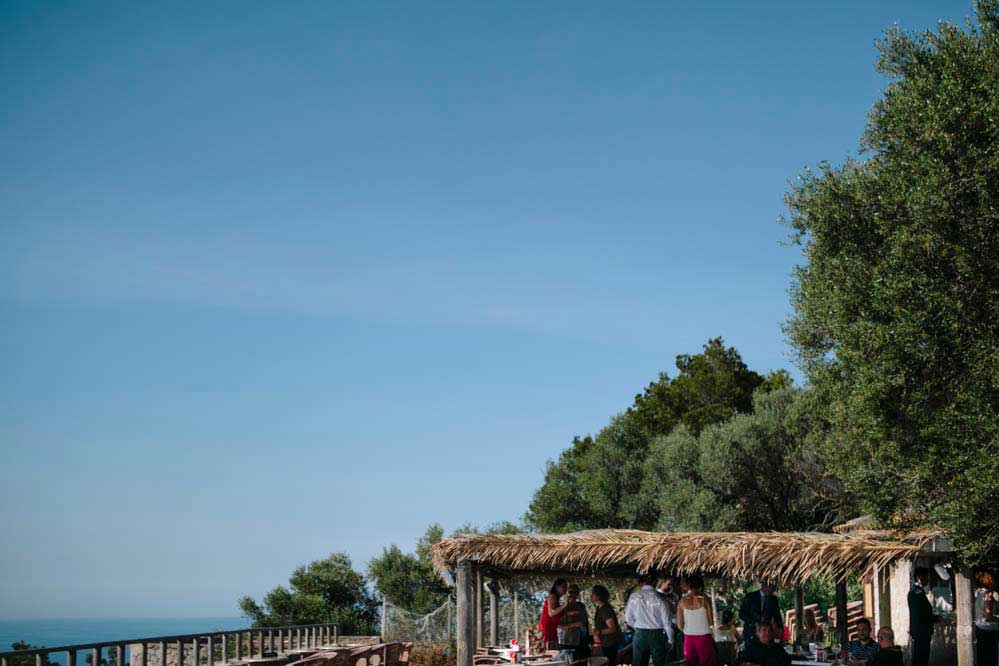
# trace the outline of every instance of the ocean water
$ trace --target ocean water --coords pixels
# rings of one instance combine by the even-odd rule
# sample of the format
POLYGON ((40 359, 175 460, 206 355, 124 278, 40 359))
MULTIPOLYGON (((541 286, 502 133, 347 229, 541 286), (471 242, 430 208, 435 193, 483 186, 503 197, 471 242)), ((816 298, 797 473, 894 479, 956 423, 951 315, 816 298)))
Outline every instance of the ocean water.
MULTIPOLYGON (((10 651, 13 643, 22 640, 36 646, 52 647, 56 646, 128 639, 248 628, 251 622, 244 618, 173 618, 65 619, 0 620, 0 652, 10 651)), ((65 665, 65 653, 54 653, 50 658, 65 665)), ((78 655, 78 664, 85 664, 83 653, 78 655)))

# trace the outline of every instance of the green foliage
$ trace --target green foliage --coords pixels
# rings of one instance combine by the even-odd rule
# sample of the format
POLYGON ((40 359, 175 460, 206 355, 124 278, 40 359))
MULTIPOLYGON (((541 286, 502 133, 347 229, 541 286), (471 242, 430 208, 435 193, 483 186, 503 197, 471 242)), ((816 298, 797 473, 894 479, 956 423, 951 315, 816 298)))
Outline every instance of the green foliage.
POLYGON ((373 632, 376 616, 376 603, 367 591, 367 582, 363 575, 355 571, 348 556, 342 552, 297 568, 290 576, 290 588, 278 586, 266 594, 261 605, 248 596, 238 601, 243 614, 259 627, 306 624, 333 623, 338 624, 340 633, 365 635, 373 632))
MULTIPOLYGON (((720 337, 707 341, 700 354, 677 356, 676 363, 679 373, 672 379, 663 373, 634 399, 632 407, 613 418, 597 435, 574 438, 571 447, 562 453, 558 461, 548 463, 544 484, 536 492, 527 515, 528 524, 545 531, 559 532, 606 527, 652 529, 662 523, 661 503, 648 499, 658 492, 656 484, 648 478, 648 468, 658 455, 650 450, 657 436, 666 435, 678 427, 693 437, 706 427, 752 409, 754 390, 768 391, 791 386, 790 376, 784 370, 764 376, 748 369, 735 349, 725 346, 720 337)), ((696 499, 697 493, 692 490, 690 496, 696 499)))
MULTIPOLYGON (((721 338, 713 338, 706 343, 702 353, 694 355, 684 354, 676 357, 676 364, 679 374, 671 380, 666 373, 661 373, 657 381, 650 383, 641 394, 635 395, 634 404, 629 410, 638 425, 652 435, 668 433, 681 423, 696 434, 707 425, 727 419, 735 412, 747 412, 751 410, 753 392, 766 381, 764 377, 749 369, 733 347, 726 348, 721 338)), ((774 382, 790 381, 790 376, 784 371, 774 382)))
MULTIPOLYGON (((445 532, 439 524, 435 523, 428 527, 424 534, 418 539, 414 554, 404 553, 395 543, 386 548, 380 556, 373 558, 369 564, 369 575, 380 594, 396 605, 415 613, 428 613, 443 604, 451 593, 434 569, 430 552, 432 546, 444 538, 445 532)), ((490 534, 517 534, 524 530, 510 521, 501 521, 487 527, 484 531, 490 534)), ((481 529, 471 524, 465 524, 456 529, 453 534, 479 533, 481 529)))
POLYGON ((999 332, 999 114, 999 6, 995 0, 978 3, 978 25, 962 29, 942 22, 936 31, 913 36, 893 29, 880 44, 879 69, 893 78, 870 114, 863 144, 869 159, 805 173, 787 196, 793 240, 801 245, 808 263, 797 270, 792 295, 795 312, 787 328, 820 404, 825 405, 831 426, 825 445, 829 464, 861 502, 863 509, 892 525, 935 524, 952 533, 967 562, 974 564, 999 552, 999 332))
POLYGON ((698 436, 684 426, 656 439, 652 446, 649 466, 640 500, 658 509, 657 529, 709 531, 821 530, 852 516, 853 510, 838 481, 827 474, 810 436, 821 424, 803 404, 805 392, 790 387, 768 392, 761 390, 755 395, 753 413, 736 415, 727 421, 706 427, 698 436))
POLYGON ((435 571, 430 556, 430 547, 443 538, 444 532, 440 525, 433 523, 419 540, 414 554, 404 553, 394 544, 384 549, 382 555, 373 558, 369 564, 369 575, 380 593, 393 603, 415 613, 427 613, 441 605, 449 597, 449 591, 435 571))
MULTIPOLYGON (((12 666, 35 666, 36 660, 34 655, 28 656, 17 656, 8 658, 8 663, 12 666)), ((23 640, 14 642, 11 646, 11 650, 25 650, 42 649, 46 646, 35 646, 23 640)), ((53 661, 46 656, 46 666, 59 666, 58 662, 53 661)))

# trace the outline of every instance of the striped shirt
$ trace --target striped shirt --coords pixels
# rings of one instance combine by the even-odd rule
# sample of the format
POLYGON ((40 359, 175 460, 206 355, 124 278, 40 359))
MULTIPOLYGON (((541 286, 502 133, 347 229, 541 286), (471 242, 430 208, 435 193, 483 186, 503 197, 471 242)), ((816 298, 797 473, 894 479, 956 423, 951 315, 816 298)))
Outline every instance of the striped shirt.
POLYGON ((872 660, 880 649, 878 642, 870 639, 866 644, 858 640, 854 640, 848 644, 847 651, 851 658, 861 660, 872 660))

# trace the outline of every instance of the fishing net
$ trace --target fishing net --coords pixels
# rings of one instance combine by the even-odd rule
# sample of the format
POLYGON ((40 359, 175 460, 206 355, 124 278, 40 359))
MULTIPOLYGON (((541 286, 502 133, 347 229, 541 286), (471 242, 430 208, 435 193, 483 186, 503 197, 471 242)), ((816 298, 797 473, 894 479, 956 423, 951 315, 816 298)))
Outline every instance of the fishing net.
MULTIPOLYGON (((449 598, 445 603, 426 614, 415 613, 399 606, 388 600, 384 601, 383 634, 387 641, 442 642, 454 640, 456 636, 456 608, 454 598, 449 598)), ((536 628, 544 598, 528 593, 519 593, 516 605, 511 594, 505 592, 500 594, 497 613, 499 633, 498 639, 501 644, 506 644, 516 636, 515 628, 519 625, 519 639, 522 644, 525 639, 525 630, 536 628)), ((491 618, 488 593, 483 589, 483 640, 488 643, 491 618)))
POLYGON ((383 635, 386 641, 425 642, 440 642, 453 640, 455 636, 455 621, 456 613, 453 599, 449 598, 445 603, 428 613, 424 614, 414 613, 394 604, 387 600, 384 603, 384 615, 382 619, 383 635))

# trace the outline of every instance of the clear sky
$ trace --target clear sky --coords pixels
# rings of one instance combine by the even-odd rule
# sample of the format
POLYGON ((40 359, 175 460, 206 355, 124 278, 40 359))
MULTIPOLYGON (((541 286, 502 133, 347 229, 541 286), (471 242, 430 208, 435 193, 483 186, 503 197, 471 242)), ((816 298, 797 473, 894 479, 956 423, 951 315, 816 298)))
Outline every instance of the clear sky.
POLYGON ((0 617, 235 615, 238 596, 264 593, 298 564, 344 549, 359 568, 392 541, 408 549, 429 522, 455 526, 521 517, 545 466, 575 435, 596 431, 675 358, 721 334, 759 372, 793 364, 781 329, 795 250, 781 246, 782 192, 802 167, 854 154, 866 113, 885 83, 874 70, 875 40, 893 22, 919 30, 969 15, 971 2, 522 2, 364 2, 5 2, 0 5, 0 526, 0 617))

